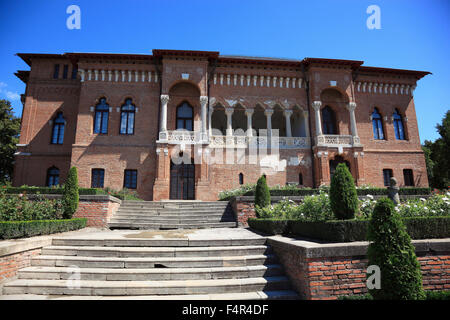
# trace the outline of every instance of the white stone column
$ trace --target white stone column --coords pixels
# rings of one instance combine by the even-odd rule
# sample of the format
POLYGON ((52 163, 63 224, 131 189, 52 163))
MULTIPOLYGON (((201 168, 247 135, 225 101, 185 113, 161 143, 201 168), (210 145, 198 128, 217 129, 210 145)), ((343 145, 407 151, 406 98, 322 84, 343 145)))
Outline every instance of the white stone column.
POLYGON ((227 117, 227 125, 226 134, 227 136, 231 136, 233 135, 232 122, 232 115, 234 111, 234 109, 232 108, 225 108, 225 112, 227 117))
POLYGON ((349 111, 351 128, 351 132, 353 140, 353 144, 358 145, 360 144, 360 140, 358 135, 356 122, 355 113, 356 106, 357 106, 355 102, 349 102, 346 107, 349 111))
POLYGON ((274 112, 274 110, 272 109, 266 109, 264 113, 265 113, 267 121, 267 135, 270 136, 271 136, 272 126, 271 118, 274 112))
POLYGON ((169 95, 162 95, 160 96, 161 102, 161 109, 160 128, 160 140, 166 140, 167 138, 167 107, 169 100, 169 95), (161 133, 163 133, 164 137, 161 137, 161 133))
POLYGON ((208 129, 209 135, 211 138, 212 134, 212 114, 214 111, 214 107, 212 106, 209 107, 208 120, 208 129))
POLYGON ((317 136, 321 136, 322 135, 321 120, 321 116, 320 111, 322 103, 321 101, 314 101, 312 105, 315 112, 315 118, 316 134, 317 136))
POLYGON ((303 118, 305 130, 305 136, 309 136, 310 135, 309 126, 309 112, 307 111, 303 111, 303 118))
POLYGON ((286 123, 286 136, 288 137, 292 137, 291 127, 291 123, 290 118, 293 113, 293 110, 284 110, 284 114, 286 123))
POLYGON ((349 102, 346 106, 349 112, 350 117, 351 131, 353 137, 358 136, 357 127, 356 125, 355 112, 354 113, 356 106, 357 106, 355 102, 349 102))
POLYGON ((206 96, 200 96, 201 112, 201 136, 203 140, 205 138, 207 133, 206 128, 206 113, 207 109, 208 97, 206 96))
POLYGON ((252 127, 252 118, 254 111, 253 107, 248 109, 245 110, 245 111, 247 118, 247 136, 249 137, 253 136, 252 127))

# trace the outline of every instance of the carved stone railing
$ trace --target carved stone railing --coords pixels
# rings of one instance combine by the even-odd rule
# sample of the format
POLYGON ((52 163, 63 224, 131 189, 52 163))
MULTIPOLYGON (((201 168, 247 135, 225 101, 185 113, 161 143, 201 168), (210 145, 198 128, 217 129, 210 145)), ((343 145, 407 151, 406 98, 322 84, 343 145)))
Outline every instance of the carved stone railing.
MULTIPOLYGON (((215 148, 225 148, 229 147, 238 148, 248 148, 246 147, 256 148, 267 147, 269 138, 266 136, 230 136, 218 135, 210 136, 208 142, 207 138, 201 139, 201 132, 177 130, 172 131, 160 132, 159 137, 159 142, 171 144, 201 144, 199 143, 208 144, 209 141, 209 146, 215 148)), ((272 146, 275 146, 277 142, 280 149, 310 148, 310 137, 272 137, 272 146)))
POLYGON ((338 146, 347 147, 351 147, 355 145, 360 145, 360 140, 358 136, 353 137, 352 135, 321 135, 316 137, 316 144, 319 146, 328 146, 333 147, 338 146))
POLYGON ((308 137, 279 137, 279 144, 280 148, 309 148, 310 146, 310 138, 308 137))

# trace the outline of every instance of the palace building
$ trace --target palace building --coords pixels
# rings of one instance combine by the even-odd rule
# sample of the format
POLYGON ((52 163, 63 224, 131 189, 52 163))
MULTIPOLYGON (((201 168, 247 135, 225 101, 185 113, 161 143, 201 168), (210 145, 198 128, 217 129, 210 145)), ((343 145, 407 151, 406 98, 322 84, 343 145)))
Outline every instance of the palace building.
POLYGON ((80 187, 107 187, 118 190, 126 187, 135 190, 144 200, 183 199, 216 200, 220 191, 235 188, 248 183, 254 183, 265 173, 269 185, 293 184, 305 187, 317 187, 329 183, 337 164, 343 162, 348 165, 357 185, 386 186, 393 175, 401 186, 428 186, 426 166, 420 142, 413 95, 417 81, 430 72, 363 66, 363 61, 311 58, 301 60, 221 55, 217 51, 153 50, 151 55, 94 53, 37 54, 17 53, 30 67, 30 71, 19 71, 15 74, 27 85, 22 98, 23 108, 20 138, 15 160, 14 185, 49 186, 63 184, 70 166, 77 167, 80 187))

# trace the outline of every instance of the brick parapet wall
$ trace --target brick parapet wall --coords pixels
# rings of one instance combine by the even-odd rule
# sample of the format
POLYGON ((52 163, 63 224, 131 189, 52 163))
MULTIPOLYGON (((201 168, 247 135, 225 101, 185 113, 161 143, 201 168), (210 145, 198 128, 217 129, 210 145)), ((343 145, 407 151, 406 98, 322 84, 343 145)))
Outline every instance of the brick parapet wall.
POLYGON ((40 255, 42 248, 37 248, 35 249, 29 250, 8 255, 4 256, 0 256, 0 282, 13 278, 17 275, 17 271, 23 268, 31 266, 31 261, 32 257, 40 255))
MULTIPOLYGON (((282 264, 294 287, 303 299, 316 300, 336 300, 339 296, 348 295, 363 294, 367 292, 366 283, 366 270, 368 261, 366 255, 368 242, 360 242, 341 244, 321 244, 305 241, 295 240, 278 236, 268 238, 269 243, 273 248, 275 253, 282 264)), ((424 290, 450 290, 450 239, 437 239, 435 240, 413 240, 421 267, 424 290)))
MULTIPOLYGON (((115 213, 121 205, 121 200, 115 197, 108 195, 79 195, 79 201, 78 208, 73 217, 76 218, 87 218, 87 227, 97 227, 102 228, 106 227, 110 219, 115 213)), ((50 194, 46 195, 38 195, 50 199, 57 199, 61 198, 61 194, 50 194)), ((38 197, 37 195, 30 194, 28 197, 31 200, 38 197)))
MULTIPOLYGON (((248 219, 256 217, 256 214, 254 204, 254 196, 237 196, 230 200, 234 213, 235 217, 236 217, 240 227, 248 227, 248 219)), ((305 196, 271 196, 271 203, 276 203, 284 198, 289 199, 297 203, 299 203, 303 200, 305 196)), ((400 195, 400 199, 403 200, 413 199, 420 198, 427 198, 431 195, 400 195)), ((373 195, 374 199, 378 199, 387 196, 379 195, 373 195)), ((366 196, 359 196, 360 200, 366 198, 366 196)))
POLYGON ((106 227, 110 219, 116 212, 120 206, 121 202, 119 199, 109 196, 80 196, 80 199, 77 211, 74 215, 74 217, 79 218, 87 218, 87 227, 97 227, 102 228, 106 227))

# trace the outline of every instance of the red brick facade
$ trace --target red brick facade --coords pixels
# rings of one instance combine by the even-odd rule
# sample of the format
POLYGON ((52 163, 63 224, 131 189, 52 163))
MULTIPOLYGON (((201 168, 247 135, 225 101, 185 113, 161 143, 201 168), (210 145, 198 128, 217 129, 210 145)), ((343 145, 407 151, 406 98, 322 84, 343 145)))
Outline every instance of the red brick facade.
POLYGON ((32 257, 40 255, 42 248, 38 248, 36 249, 28 250, 4 256, 0 256, 0 282, 12 278, 16 276, 18 270, 31 266, 31 261, 32 257))
MULTIPOLYGON (((239 187, 239 174, 242 173, 243 183, 255 183, 260 174, 266 174, 269 185, 298 183, 302 174, 302 185, 311 187, 329 183, 332 160, 347 161, 357 184, 383 185, 383 169, 390 169, 401 185, 405 185, 403 169, 412 169, 415 186, 428 186, 424 156, 421 150, 413 94, 416 83, 426 72, 366 67, 359 61, 324 59, 285 60, 281 59, 220 56, 217 52, 154 50, 152 55, 103 54, 18 54, 31 67, 31 71, 22 71, 17 74, 27 85, 23 100, 22 126, 15 166, 14 185, 46 185, 48 168, 54 167, 59 170, 59 183, 63 183, 71 165, 78 168, 80 187, 92 187, 92 169, 104 169, 103 186, 120 190, 124 185, 124 169, 137 170, 137 193, 147 201, 171 198, 170 188, 177 176, 171 175, 171 155, 183 151, 184 156, 195 160, 193 179, 187 188, 194 188, 195 199, 215 200, 221 190, 239 187), (263 152, 265 132, 255 139, 256 133, 248 130, 250 124, 252 129, 280 129, 279 166, 275 169, 264 163, 251 161, 252 143, 258 144, 258 152, 263 152), (95 107, 103 97, 109 106, 107 134, 94 133, 95 107), (135 108, 134 134, 121 134, 121 107, 130 98, 135 108), (193 132, 177 133, 177 108, 187 102, 192 109, 193 132), (61 112, 65 120, 63 144, 50 144, 56 115, 61 112), (381 116, 384 139, 375 140, 371 115, 376 107, 381 116), (393 119, 395 109, 401 115, 406 139, 396 140, 393 119), (334 112, 333 130, 328 132, 322 112, 327 107, 334 112), (222 163, 206 163, 209 156, 220 159, 222 163), (58 74, 54 76, 54 65, 60 65, 58 74), (78 71, 72 80, 72 71, 75 67, 78 71), (64 79, 65 64, 69 71, 64 79)), ((180 181, 188 185, 182 176, 180 181)))
MULTIPOLYGON (((367 246, 360 243, 336 244, 332 247, 326 248, 327 245, 317 245, 317 248, 312 248, 310 243, 292 243, 272 239, 268 242, 274 249, 293 285, 302 298, 310 300, 335 300, 340 296, 362 294, 367 293, 366 280, 366 270, 368 262, 365 254, 367 246), (344 251, 348 255, 341 255, 344 251)), ((423 241, 417 241, 416 251, 421 267, 423 287, 426 290, 450 290, 450 258, 448 249, 441 250, 448 245, 445 240, 435 240, 445 242, 440 251, 435 248, 423 248, 423 241)))

